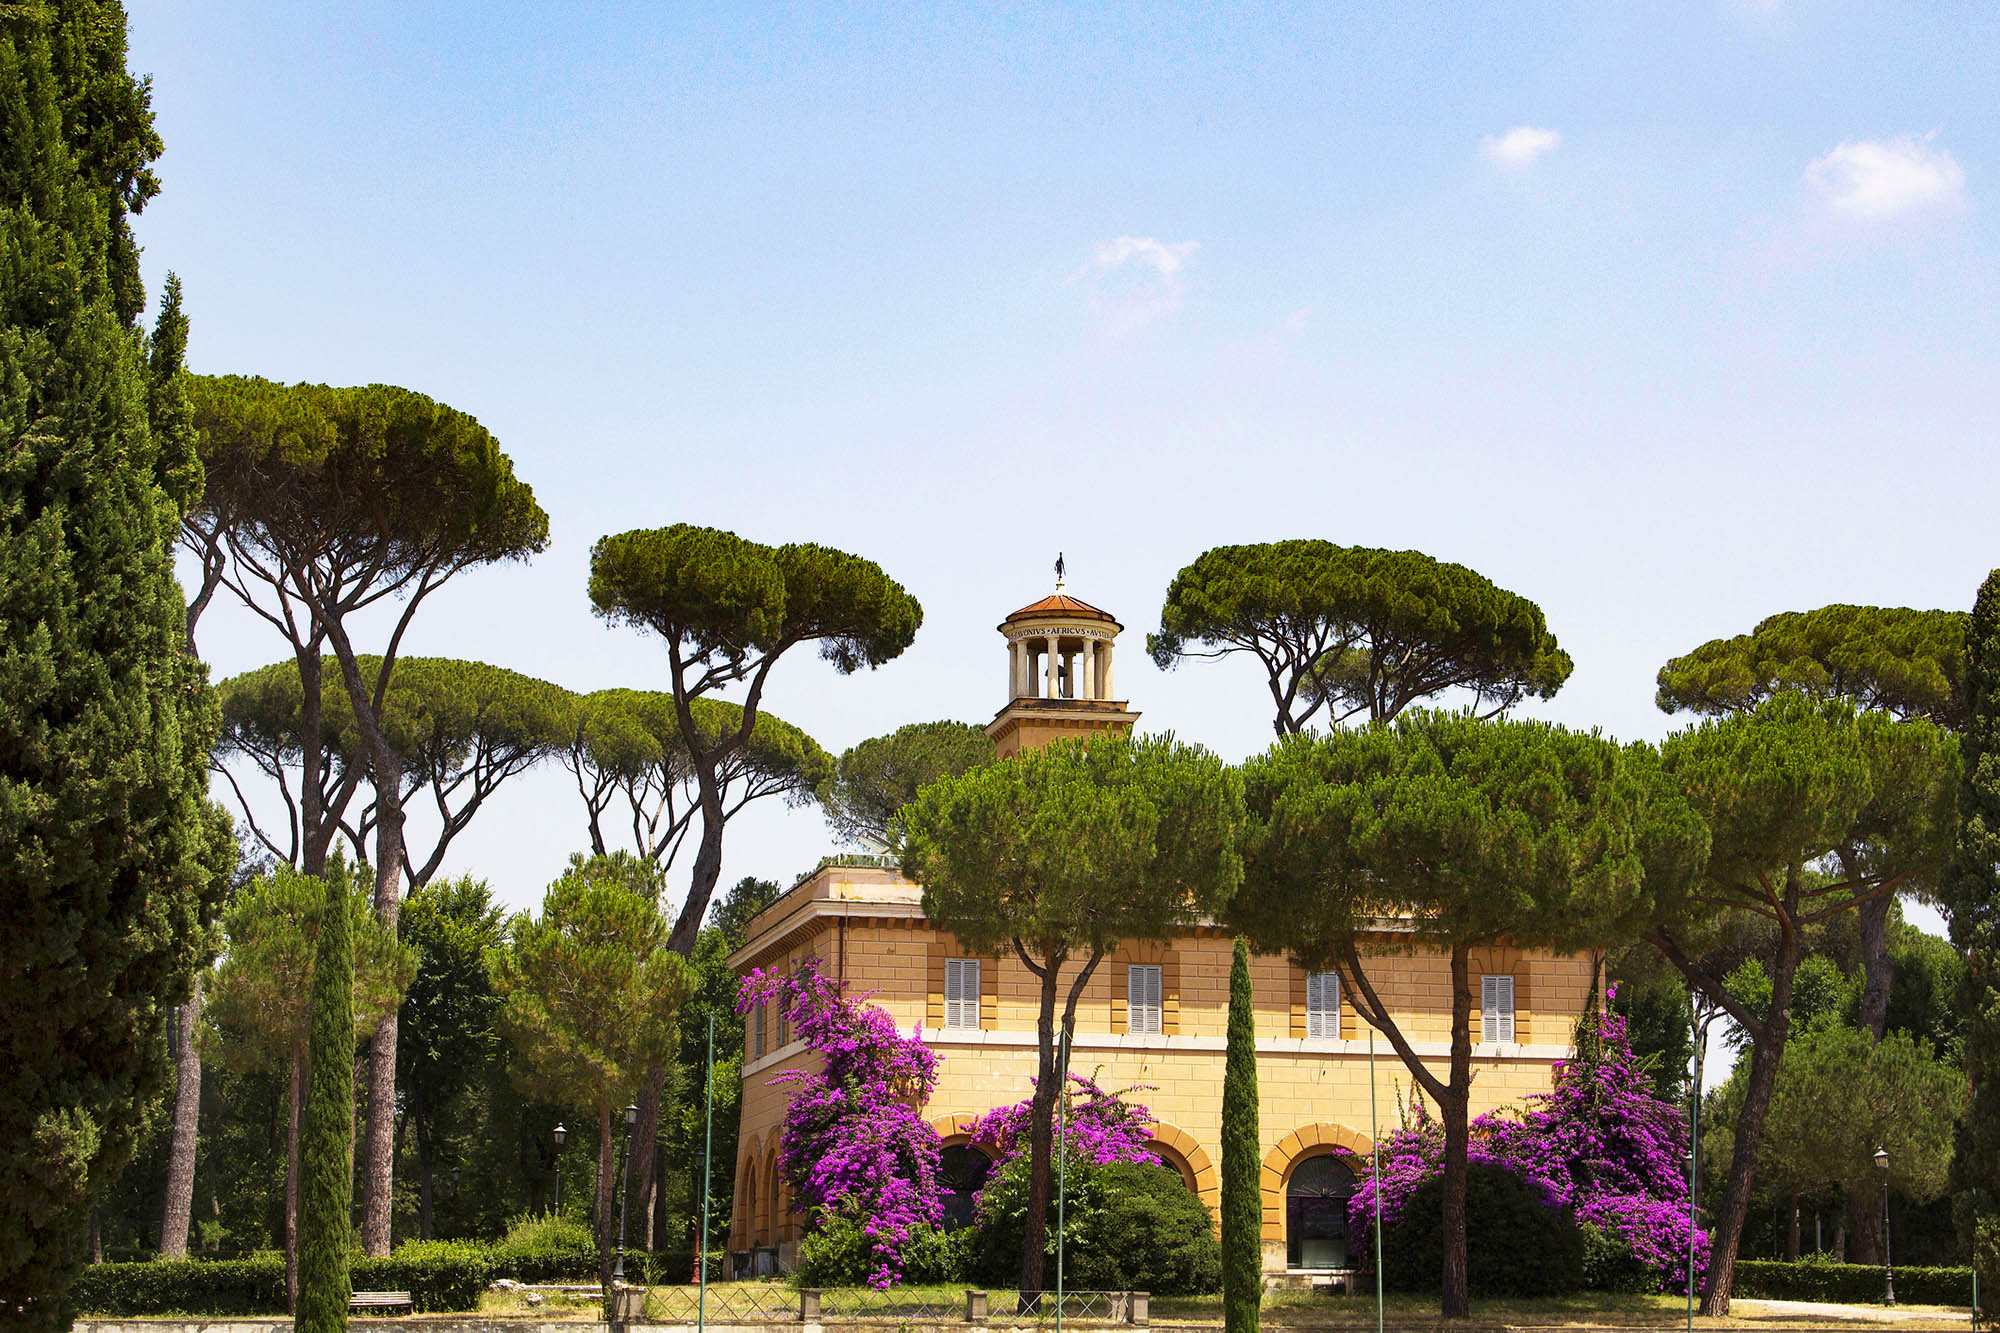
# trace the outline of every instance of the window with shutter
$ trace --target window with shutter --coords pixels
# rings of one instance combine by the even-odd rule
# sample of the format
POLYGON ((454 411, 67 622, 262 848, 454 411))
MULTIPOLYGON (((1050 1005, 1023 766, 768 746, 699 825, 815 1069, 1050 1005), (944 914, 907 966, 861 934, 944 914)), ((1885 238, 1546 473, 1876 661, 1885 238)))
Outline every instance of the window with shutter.
POLYGON ((1133 1033, 1160 1034, 1163 1030, 1162 988, 1162 968, 1158 965, 1136 965, 1128 967, 1127 1031, 1133 1033))
POLYGON ((765 1054, 766 1036, 766 1007, 760 1003, 754 1011, 752 1058, 760 1058, 765 1054))
POLYGON ((1307 1037, 1339 1038, 1339 980, 1337 972, 1331 971, 1307 972, 1306 983, 1307 1037))
POLYGON ((1511 1043, 1515 1041, 1514 981, 1513 976, 1489 975, 1482 978, 1482 1041, 1489 1043, 1511 1043))
POLYGON ((978 960, 952 959, 945 962, 945 1002, 944 1027, 959 1029, 979 1029, 979 1015, 980 993, 979 979, 980 967, 978 960))

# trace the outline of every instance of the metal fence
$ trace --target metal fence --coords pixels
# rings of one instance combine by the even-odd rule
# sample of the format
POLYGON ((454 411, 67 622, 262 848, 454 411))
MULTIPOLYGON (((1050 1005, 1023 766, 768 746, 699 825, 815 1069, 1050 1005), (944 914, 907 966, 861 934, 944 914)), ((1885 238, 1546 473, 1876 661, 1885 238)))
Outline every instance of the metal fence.
POLYGON ((711 1323, 721 1325, 803 1323, 901 1326, 950 1324, 995 1327, 1052 1326, 1059 1320, 1066 1325, 1148 1325, 1150 1300, 1144 1292, 1067 1291, 1059 1298, 1050 1290, 1024 1303, 1019 1292, 915 1288, 796 1289, 781 1283, 713 1283, 705 1290, 696 1286, 651 1287, 636 1304, 639 1322, 673 1324, 711 1323))

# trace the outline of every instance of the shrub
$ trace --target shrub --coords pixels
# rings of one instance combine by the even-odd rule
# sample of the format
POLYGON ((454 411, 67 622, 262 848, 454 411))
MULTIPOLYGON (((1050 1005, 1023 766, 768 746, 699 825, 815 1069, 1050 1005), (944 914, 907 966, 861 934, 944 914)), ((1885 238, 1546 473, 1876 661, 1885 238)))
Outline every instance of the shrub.
POLYGON ((379 1258, 354 1257, 351 1261, 351 1278, 353 1290, 376 1291, 409 1291, 416 1312, 476 1311, 491 1274, 492 1252, 487 1246, 465 1241, 412 1241, 397 1247, 390 1256, 379 1258))
MULTIPOLYGON (((1079 1290, 1143 1290, 1164 1296, 1214 1292, 1220 1285, 1220 1251, 1209 1212, 1171 1168, 1127 1162, 1093 1163, 1071 1158, 1067 1166, 1068 1195, 1063 1232, 1066 1287, 1079 1290)), ((999 1168, 981 1193, 978 1222, 968 1243, 970 1275, 996 1285, 1011 1285, 1019 1275, 1027 1209, 1028 1157, 1023 1153, 999 1168)), ((1050 1216, 1049 1253, 1053 1256, 1057 1230, 1050 1216)), ((1053 1285, 1053 1266, 1044 1279, 1053 1285)))
MULTIPOLYGON (((793 1281, 800 1287, 851 1287, 871 1284, 878 1269, 877 1239, 852 1209, 824 1215, 800 1244, 793 1281)), ((899 1247, 902 1263, 901 1282, 907 1284, 939 1284, 963 1280, 969 1253, 969 1231, 945 1232, 925 1224, 911 1224, 899 1247)))
POLYGON ((492 1275, 526 1283, 572 1280, 595 1281, 598 1276, 598 1256, 594 1237, 584 1224, 566 1215, 536 1217, 524 1216, 514 1219, 505 1237, 490 1249, 492 1275))
MULTIPOLYGON (((1886 1293, 1885 1274, 1880 1266, 1807 1259, 1795 1262, 1740 1260, 1736 1263, 1732 1296, 1863 1304, 1883 1303, 1886 1293)), ((1970 1267, 1896 1266, 1894 1276, 1899 1304, 1970 1305, 1972 1269, 1970 1267)))
POLYGON ((1626 1293, 1651 1293, 1659 1287, 1658 1276, 1635 1256, 1632 1246, 1626 1238, 1595 1224, 1587 1222, 1580 1224, 1583 1246, 1582 1286, 1587 1290, 1626 1293))
MULTIPOLYGON (((93 1314, 120 1317, 171 1314, 202 1316, 244 1316, 284 1314, 287 1305, 282 1257, 268 1253, 239 1260, 183 1260, 108 1264, 85 1267, 71 1291, 77 1309, 93 1314)), ((416 1311, 474 1311, 491 1273, 488 1248, 468 1242, 408 1242, 384 1259, 351 1258, 353 1289, 410 1291, 416 1311)))
MULTIPOLYGON (((1585 1241, 1581 1230, 1565 1209, 1549 1205, 1542 1190, 1495 1163, 1470 1162, 1467 1183, 1467 1253, 1469 1292, 1474 1297, 1535 1297, 1580 1290, 1584 1280, 1585 1241)), ((1442 1225, 1442 1176, 1435 1174, 1418 1185, 1403 1204, 1397 1224, 1383 1227, 1383 1274, 1386 1287, 1404 1291, 1436 1291, 1441 1285, 1442 1225)))

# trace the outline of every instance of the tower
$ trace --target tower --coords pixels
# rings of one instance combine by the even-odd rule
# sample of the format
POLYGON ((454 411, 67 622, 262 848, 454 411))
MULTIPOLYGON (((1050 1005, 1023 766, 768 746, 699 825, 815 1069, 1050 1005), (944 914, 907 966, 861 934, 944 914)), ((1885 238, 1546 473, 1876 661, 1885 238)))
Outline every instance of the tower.
POLYGON ((997 628, 1008 641, 1008 701, 986 728, 1000 759, 1057 739, 1130 729, 1140 716, 1114 697, 1113 644, 1122 627, 1111 614, 1064 593, 1060 570, 1055 593, 1010 614, 997 628))

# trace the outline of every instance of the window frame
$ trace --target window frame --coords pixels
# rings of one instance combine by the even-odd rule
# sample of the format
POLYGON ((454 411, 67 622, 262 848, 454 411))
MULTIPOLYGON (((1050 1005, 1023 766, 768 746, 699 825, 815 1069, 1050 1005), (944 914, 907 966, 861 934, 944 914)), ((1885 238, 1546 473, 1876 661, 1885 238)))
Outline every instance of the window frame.
POLYGON ((944 960, 943 1005, 942 1030, 972 1031, 981 1029, 982 976, 981 960, 974 958, 948 958, 944 960), (958 976, 957 996, 953 994, 953 974, 958 976), (969 996, 966 989, 968 969, 971 983, 969 996))
POLYGON ((1126 1011, 1126 1032, 1138 1035, 1164 1035, 1164 968, 1162 964, 1127 964, 1126 1011))
POLYGON ((760 1003, 754 1009, 752 1052, 752 1059, 760 1059, 766 1054, 766 1004, 760 1003))
POLYGON ((1340 978, 1337 970, 1310 971, 1306 971, 1306 1036, 1315 1039, 1339 1038, 1341 1034, 1340 1010, 1342 997, 1340 978), (1321 1003, 1315 1008, 1314 999, 1316 989, 1321 1003), (1331 1002, 1328 1003, 1327 989, 1331 986, 1331 1002))
POLYGON ((1496 1045, 1515 1044, 1517 1031, 1516 986, 1513 974, 1492 973, 1481 975, 1481 1044, 1496 1045))

